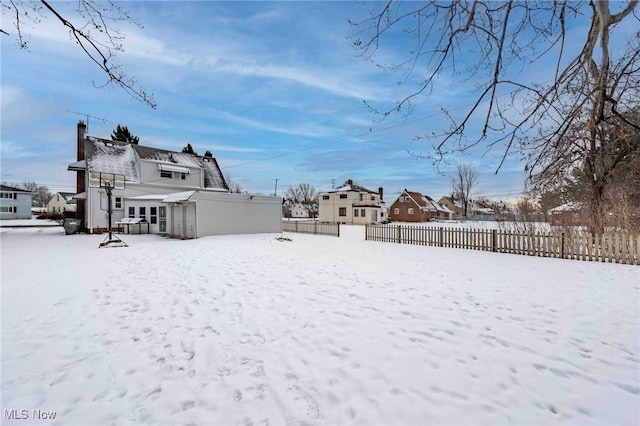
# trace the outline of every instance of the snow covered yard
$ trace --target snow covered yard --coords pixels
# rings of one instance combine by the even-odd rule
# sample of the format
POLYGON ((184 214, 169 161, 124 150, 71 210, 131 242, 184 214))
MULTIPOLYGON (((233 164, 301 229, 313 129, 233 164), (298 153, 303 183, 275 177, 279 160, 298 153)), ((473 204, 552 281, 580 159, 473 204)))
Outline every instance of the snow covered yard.
POLYGON ((217 236, 188 241, 170 240, 152 235, 122 236, 131 247, 97 249, 105 235, 64 235, 63 228, 0 229, 2 304, 2 411, 4 424, 26 424, 7 419, 7 410, 25 410, 32 424, 223 424, 228 425, 331 424, 396 425, 457 424, 640 424, 640 271, 638 267, 364 241, 364 228, 343 226, 341 238, 288 234, 292 242, 278 242, 275 235, 217 236), (34 419, 35 410, 56 413, 54 422, 34 419))

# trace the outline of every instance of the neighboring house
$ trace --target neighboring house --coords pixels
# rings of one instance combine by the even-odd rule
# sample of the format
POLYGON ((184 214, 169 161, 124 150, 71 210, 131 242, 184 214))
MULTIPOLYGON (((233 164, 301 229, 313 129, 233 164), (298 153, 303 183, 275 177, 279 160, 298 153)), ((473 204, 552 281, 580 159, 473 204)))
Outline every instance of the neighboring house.
POLYGON ((446 207, 439 204, 430 197, 417 192, 409 191, 405 189, 394 203, 390 207, 390 218, 392 221, 413 222, 426 222, 432 220, 449 220, 453 218, 454 212, 446 207))
POLYGON ((552 226, 574 226, 582 224, 581 215, 583 208, 582 204, 577 202, 569 202, 551 209, 547 213, 552 226))
POLYGON ((0 219, 31 219, 32 196, 31 192, 21 189, 3 185, 0 185, 0 219))
POLYGON ((490 206, 484 203, 480 202, 473 201, 469 201, 468 206, 468 220, 496 220, 496 213, 494 209, 490 206))
POLYGON ((291 218, 310 218, 312 217, 312 213, 308 206, 304 205, 301 203, 297 203, 291 208, 290 213, 291 218))
POLYGON ((76 207, 77 201, 73 199, 74 193, 62 192, 57 192, 50 200, 47 205, 47 211, 53 213, 76 212, 76 207))
POLYGON ((444 207, 453 212, 453 219, 459 219, 463 217, 463 209, 459 202, 455 200, 451 197, 442 197, 438 202, 438 204, 444 207))
POLYGON ((86 136, 86 126, 81 121, 77 127, 77 161, 69 165, 68 169, 77 173, 77 192, 73 197, 77 202, 77 218, 81 219, 89 233, 104 232, 108 229, 107 211, 109 202, 105 188, 95 186, 100 184, 99 173, 112 173, 124 178, 124 189, 112 189, 112 227, 116 228, 118 222, 125 218, 135 218, 147 224, 151 233, 159 233, 181 238, 196 238, 209 235, 244 233, 280 233, 282 228, 282 198, 231 193, 215 158, 211 156, 201 156, 86 136))
POLYGON ((386 216, 383 210, 384 205, 383 196, 383 188, 379 188, 378 192, 372 191, 355 184, 349 179, 342 187, 329 191, 324 192, 319 194, 318 214, 320 222, 344 223, 353 224, 369 224, 379 222, 385 220, 386 216))

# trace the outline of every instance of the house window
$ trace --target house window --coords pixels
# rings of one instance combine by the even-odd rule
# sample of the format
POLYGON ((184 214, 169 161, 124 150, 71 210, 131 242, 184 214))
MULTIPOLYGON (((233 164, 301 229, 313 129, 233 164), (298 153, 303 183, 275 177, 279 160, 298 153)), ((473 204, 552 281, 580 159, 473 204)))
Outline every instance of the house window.
POLYGON ((370 197, 371 201, 375 201, 375 196, 372 196, 370 197))
POLYGON ((360 193, 362 194, 359 194, 360 201, 363 201, 364 197, 364 194, 360 193))
POLYGON ((414 209, 412 208, 408 208, 408 213, 409 215, 413 215, 414 213, 414 209))
POLYGON ((146 221, 146 207, 139 207, 139 217, 142 221, 146 221))
POLYGON ((365 217, 365 213, 366 213, 365 209, 361 209, 361 217, 365 217))
POLYGON ((186 175, 185 173, 181 173, 181 180, 186 180, 186 175))
POLYGON ((16 213, 16 207, 12 206, 4 206, 0 207, 0 213, 16 213))
POLYGON ((150 207, 150 223, 152 224, 156 224, 157 222, 157 207, 150 207))
POLYGON ((358 209, 354 209, 354 217, 358 217, 359 215, 359 211, 358 209))
POLYGON ((399 213, 399 208, 394 208, 394 214, 398 215, 399 213))
POLYGON ((121 209, 123 208, 122 203, 122 197, 115 197, 115 209, 121 209))
POLYGON ((0 198, 14 199, 14 194, 12 193, 0 193, 0 198))
POLYGON ((324 200, 329 200, 330 198, 330 196, 328 195, 323 195, 322 198, 324 200))
POLYGON ((161 170, 160 172, 160 176, 163 178, 172 178, 172 172, 170 171, 161 170))
POLYGON ((128 210, 128 217, 131 218, 135 218, 135 207, 129 207, 128 210))
POLYGON ((339 210, 339 216, 343 217, 346 216, 346 207, 340 207, 339 210))
POLYGON ((345 199, 347 198, 347 194, 340 194, 340 199, 345 199))

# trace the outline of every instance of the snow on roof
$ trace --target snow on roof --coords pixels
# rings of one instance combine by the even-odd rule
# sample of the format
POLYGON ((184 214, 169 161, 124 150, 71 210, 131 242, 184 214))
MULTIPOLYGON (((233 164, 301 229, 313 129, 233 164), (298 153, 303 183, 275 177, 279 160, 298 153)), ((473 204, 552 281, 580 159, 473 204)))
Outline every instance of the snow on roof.
POLYGON ((564 212, 573 211, 572 212, 581 210, 582 206, 581 207, 581 203, 573 202, 569 202, 556 207, 549 210, 548 212, 552 214, 555 214, 564 212))
POLYGON ((129 197, 124 197, 128 200, 162 200, 168 195, 160 195, 157 194, 153 195, 144 195, 129 197))
POLYGON ((5 191, 17 192, 32 193, 29 191, 27 191, 23 189, 12 187, 4 185, 0 185, 0 190, 5 191))
MULTIPOLYGON (((127 182, 140 182, 139 161, 145 161, 161 163, 187 168, 204 170, 204 188, 228 192, 228 187, 216 159, 212 157, 202 157, 192 154, 165 150, 117 141, 113 141, 92 137, 86 137, 85 142, 86 163, 89 171, 122 174, 127 182)), ((83 167, 80 161, 69 165, 70 169, 83 167)))
POLYGON ((183 202, 188 201, 190 197, 194 195, 196 191, 186 191, 184 192, 174 193, 166 195, 162 200, 164 202, 170 203, 179 202, 183 202))
POLYGON ((120 174, 125 176, 125 181, 134 182, 139 182, 140 180, 137 156, 131 144, 124 142, 110 141, 93 138, 87 138, 85 141, 85 151, 87 159, 87 164, 89 171, 108 173, 120 174))
POLYGON ((378 192, 370 190, 354 183, 351 181, 347 181, 343 186, 333 189, 329 191, 326 191, 326 193, 332 193, 350 191, 365 192, 374 194, 378 194, 378 192))

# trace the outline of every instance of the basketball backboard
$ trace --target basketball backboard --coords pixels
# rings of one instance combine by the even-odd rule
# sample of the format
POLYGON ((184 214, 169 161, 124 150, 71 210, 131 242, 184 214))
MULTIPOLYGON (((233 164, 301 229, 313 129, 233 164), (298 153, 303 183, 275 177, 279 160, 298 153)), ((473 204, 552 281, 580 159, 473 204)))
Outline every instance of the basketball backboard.
POLYGON ((103 187, 108 186, 114 189, 125 189, 125 176, 121 174, 108 173, 96 172, 89 172, 89 187, 103 187))

